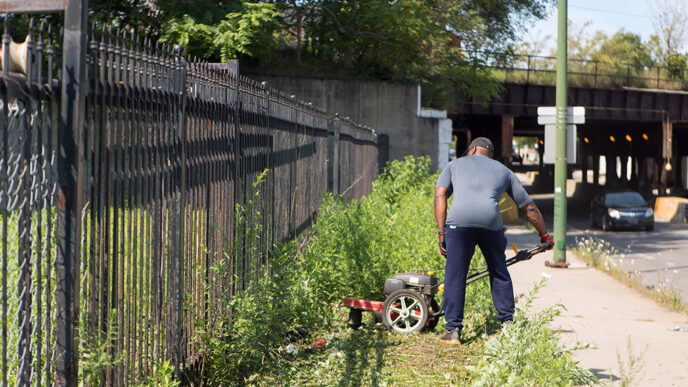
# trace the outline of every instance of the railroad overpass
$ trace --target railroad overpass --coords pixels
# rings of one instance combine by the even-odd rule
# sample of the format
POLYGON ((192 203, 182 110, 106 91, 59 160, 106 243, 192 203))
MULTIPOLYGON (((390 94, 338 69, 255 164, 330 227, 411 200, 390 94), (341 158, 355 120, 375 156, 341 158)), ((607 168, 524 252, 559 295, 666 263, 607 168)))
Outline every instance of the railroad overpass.
MULTIPOLYGON (((658 67, 656 78, 649 79, 643 76, 627 77, 621 82, 597 82, 605 74, 573 73, 575 77, 588 76, 591 81, 568 87, 568 105, 586 107, 586 123, 577 127, 578 146, 577 163, 569 170, 582 170, 583 184, 629 188, 659 195, 686 191, 688 170, 688 91, 649 88, 648 85, 681 89, 686 86, 662 78, 658 67), (603 166, 604 179, 600 179, 600 162, 603 166), (643 87, 623 86, 623 84, 639 85, 643 87)), ((494 140, 498 155, 504 162, 509 163, 512 152, 512 137, 517 136, 544 137, 544 127, 537 124, 537 106, 555 106, 555 87, 542 81, 544 72, 552 74, 553 70, 516 68, 512 66, 509 74, 521 72, 521 77, 504 77, 503 90, 499 97, 487 103, 478 103, 464 97, 448 115, 453 121, 453 133, 457 139, 457 154, 461 154, 470 138, 486 136, 494 140)), ((552 173, 552 167, 541 165, 533 167, 513 166, 517 169, 537 169, 547 175, 552 173)))

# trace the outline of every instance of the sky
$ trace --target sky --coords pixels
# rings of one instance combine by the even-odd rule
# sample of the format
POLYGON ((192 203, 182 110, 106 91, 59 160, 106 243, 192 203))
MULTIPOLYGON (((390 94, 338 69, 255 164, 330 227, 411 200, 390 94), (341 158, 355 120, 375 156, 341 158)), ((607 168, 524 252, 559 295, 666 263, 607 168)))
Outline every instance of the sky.
MULTIPOLYGON (((652 20, 654 0, 568 0, 568 17, 575 25, 580 26, 588 21, 592 23, 586 30, 590 35, 599 29, 610 35, 622 28, 629 32, 637 33, 646 42, 654 32, 652 20)), ((539 37, 547 35, 553 36, 547 51, 555 45, 557 28, 557 11, 555 7, 546 19, 535 23, 526 36, 526 41, 537 41, 539 37)))

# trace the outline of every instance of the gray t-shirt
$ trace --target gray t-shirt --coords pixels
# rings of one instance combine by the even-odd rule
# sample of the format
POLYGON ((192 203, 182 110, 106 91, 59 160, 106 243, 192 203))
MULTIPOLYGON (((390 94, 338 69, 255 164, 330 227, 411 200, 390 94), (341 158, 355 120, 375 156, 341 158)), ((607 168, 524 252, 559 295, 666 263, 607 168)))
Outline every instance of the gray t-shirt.
POLYGON ((532 201, 514 173, 501 163, 486 157, 474 155, 459 158, 449 163, 441 173, 435 187, 445 187, 454 197, 448 213, 446 224, 462 227, 475 227, 493 230, 499 230, 503 228, 503 224, 499 208, 499 200, 504 192, 511 196, 519 209, 532 201))

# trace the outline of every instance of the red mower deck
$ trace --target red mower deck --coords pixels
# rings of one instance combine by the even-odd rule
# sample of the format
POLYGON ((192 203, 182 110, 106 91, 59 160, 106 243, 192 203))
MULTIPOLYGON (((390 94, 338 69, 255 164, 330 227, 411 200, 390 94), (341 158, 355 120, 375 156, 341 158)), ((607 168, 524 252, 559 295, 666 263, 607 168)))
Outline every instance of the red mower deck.
MULTIPOLYGON (((351 298, 348 297, 343 299, 342 306, 350 308, 349 318, 347 322, 348 325, 354 328, 359 328, 362 324, 362 312, 368 311, 373 313, 376 322, 382 322, 382 313, 384 302, 351 298)), ((429 310, 429 320, 427 326, 434 328, 439 317, 435 317, 435 315, 440 314, 439 311, 429 310)))

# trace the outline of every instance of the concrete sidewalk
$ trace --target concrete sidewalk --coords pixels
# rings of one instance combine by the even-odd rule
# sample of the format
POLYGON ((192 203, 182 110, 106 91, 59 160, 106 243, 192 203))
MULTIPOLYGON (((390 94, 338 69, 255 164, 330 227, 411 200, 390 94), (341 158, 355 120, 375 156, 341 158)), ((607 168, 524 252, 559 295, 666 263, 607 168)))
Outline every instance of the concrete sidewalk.
MULTIPOLYGON (((594 344, 598 348, 578 351, 573 357, 584 366, 589 368, 603 381, 609 380, 611 375, 617 381, 621 376, 619 357, 624 367, 628 368, 629 355, 641 356, 644 363, 642 370, 632 378, 635 386, 688 386, 688 317, 659 306, 654 300, 631 289, 602 271, 588 267, 569 251, 566 260, 572 265, 567 269, 557 269, 546 267, 543 261, 552 259, 552 251, 537 255, 529 261, 519 263, 510 267, 515 294, 526 293, 544 276, 549 277, 534 306, 537 310, 560 302, 567 308, 554 322, 553 328, 560 328, 560 341, 568 346, 580 342, 594 344), (629 336, 633 349, 631 355, 628 350, 629 336)), ((509 246, 514 243, 521 249, 533 246, 539 241, 532 231, 520 226, 508 226, 507 235, 509 246)), ((506 257, 514 256, 510 248, 506 257)))

